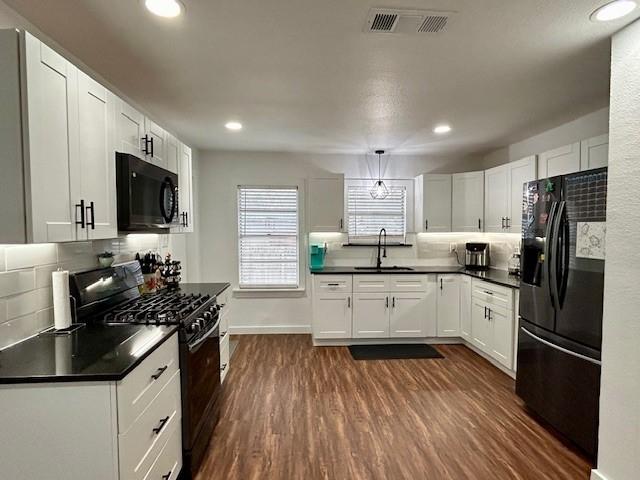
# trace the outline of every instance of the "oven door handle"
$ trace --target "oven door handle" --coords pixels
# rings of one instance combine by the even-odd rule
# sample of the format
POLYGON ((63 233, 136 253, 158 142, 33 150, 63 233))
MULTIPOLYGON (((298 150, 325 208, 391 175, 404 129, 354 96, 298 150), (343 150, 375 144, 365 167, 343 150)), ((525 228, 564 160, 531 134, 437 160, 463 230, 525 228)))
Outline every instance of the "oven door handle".
POLYGON ((217 329, 218 331, 220 320, 219 318, 212 328, 208 331, 206 335, 201 338, 196 342, 192 345, 189 345, 189 353, 193 353, 199 349, 202 343, 204 343, 217 329))

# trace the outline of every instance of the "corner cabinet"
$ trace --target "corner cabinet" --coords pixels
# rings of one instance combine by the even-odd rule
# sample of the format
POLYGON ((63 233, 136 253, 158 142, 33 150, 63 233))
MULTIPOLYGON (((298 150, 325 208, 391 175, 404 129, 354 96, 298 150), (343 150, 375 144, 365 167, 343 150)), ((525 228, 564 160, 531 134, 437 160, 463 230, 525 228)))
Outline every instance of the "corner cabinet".
POLYGON ((452 175, 452 227, 454 232, 482 232, 484 227, 483 223, 484 215, 484 171, 461 173, 452 175))
POLYGON ((308 202, 309 232, 341 232, 346 231, 346 226, 344 216, 344 198, 345 196, 344 175, 336 175, 338 176, 323 178, 312 178, 308 180, 309 188, 308 202))
POLYGON ((415 178, 414 183, 415 232, 452 232, 452 175, 444 174, 424 174, 415 178))
POLYGON ((536 155, 490 169, 485 172, 485 184, 484 188, 485 196, 485 232, 511 233, 519 233, 521 229, 523 190, 525 183, 536 179, 536 155))

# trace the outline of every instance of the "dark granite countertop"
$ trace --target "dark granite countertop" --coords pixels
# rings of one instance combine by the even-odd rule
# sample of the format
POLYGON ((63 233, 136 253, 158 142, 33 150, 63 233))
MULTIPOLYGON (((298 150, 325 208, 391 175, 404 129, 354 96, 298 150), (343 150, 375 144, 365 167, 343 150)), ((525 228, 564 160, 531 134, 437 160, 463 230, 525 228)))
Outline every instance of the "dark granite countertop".
POLYGON ((351 266, 329 266, 320 271, 311 271, 312 274, 326 275, 329 274, 437 274, 458 273, 467 275, 500 285, 512 288, 519 288, 520 281, 519 277, 508 274, 507 271, 492 269, 485 271, 468 270, 462 267, 450 266, 411 266, 412 270, 404 270, 400 269, 394 270, 364 270, 351 266))
POLYGON ((230 288, 230 283, 182 283, 179 285, 179 289, 182 293, 193 294, 208 294, 212 296, 217 296, 224 292, 229 286, 230 288))
POLYGON ((0 384, 23 383, 97 381, 116 381, 122 379, 148 356, 177 331, 177 326, 114 325, 88 324, 66 335, 41 334, 10 347, 0 352, 0 384))

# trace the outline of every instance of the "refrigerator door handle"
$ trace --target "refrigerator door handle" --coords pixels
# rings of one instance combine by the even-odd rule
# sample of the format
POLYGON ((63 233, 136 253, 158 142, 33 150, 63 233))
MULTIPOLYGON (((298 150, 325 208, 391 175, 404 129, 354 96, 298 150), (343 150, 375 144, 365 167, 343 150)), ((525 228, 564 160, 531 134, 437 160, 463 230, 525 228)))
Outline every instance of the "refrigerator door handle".
POLYGON ((560 267, 561 269, 560 246, 560 230, 566 207, 566 201, 561 201, 558 205, 553 223, 553 227, 551 253, 551 259, 553 261, 549 264, 552 275, 550 281, 552 292, 552 296, 554 300, 556 309, 560 309, 559 282, 560 282, 559 277, 561 274, 560 267))
POLYGON ((559 346, 552 343, 532 333, 525 328, 520 326, 521 331, 535 340, 548 346, 564 353, 589 362, 599 366, 601 366, 601 361, 597 360, 570 350, 559 346))
POLYGON ((551 303, 554 309, 557 308, 553 294, 553 268, 551 268, 552 252, 552 242, 554 242, 553 233, 553 226, 555 222, 556 213, 558 206, 558 202, 553 202, 550 211, 547 221, 544 250, 544 268, 549 288, 549 295, 551 299, 551 303))

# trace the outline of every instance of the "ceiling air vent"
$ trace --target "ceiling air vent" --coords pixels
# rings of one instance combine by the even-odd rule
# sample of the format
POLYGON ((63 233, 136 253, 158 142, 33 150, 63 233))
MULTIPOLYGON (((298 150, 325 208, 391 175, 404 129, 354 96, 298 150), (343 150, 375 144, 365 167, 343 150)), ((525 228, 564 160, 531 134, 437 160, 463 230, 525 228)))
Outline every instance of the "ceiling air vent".
POLYGON ((438 34, 443 32, 451 22, 451 18, 456 12, 442 11, 418 10, 390 9, 373 8, 369 12, 363 31, 368 33, 407 34, 438 34))

